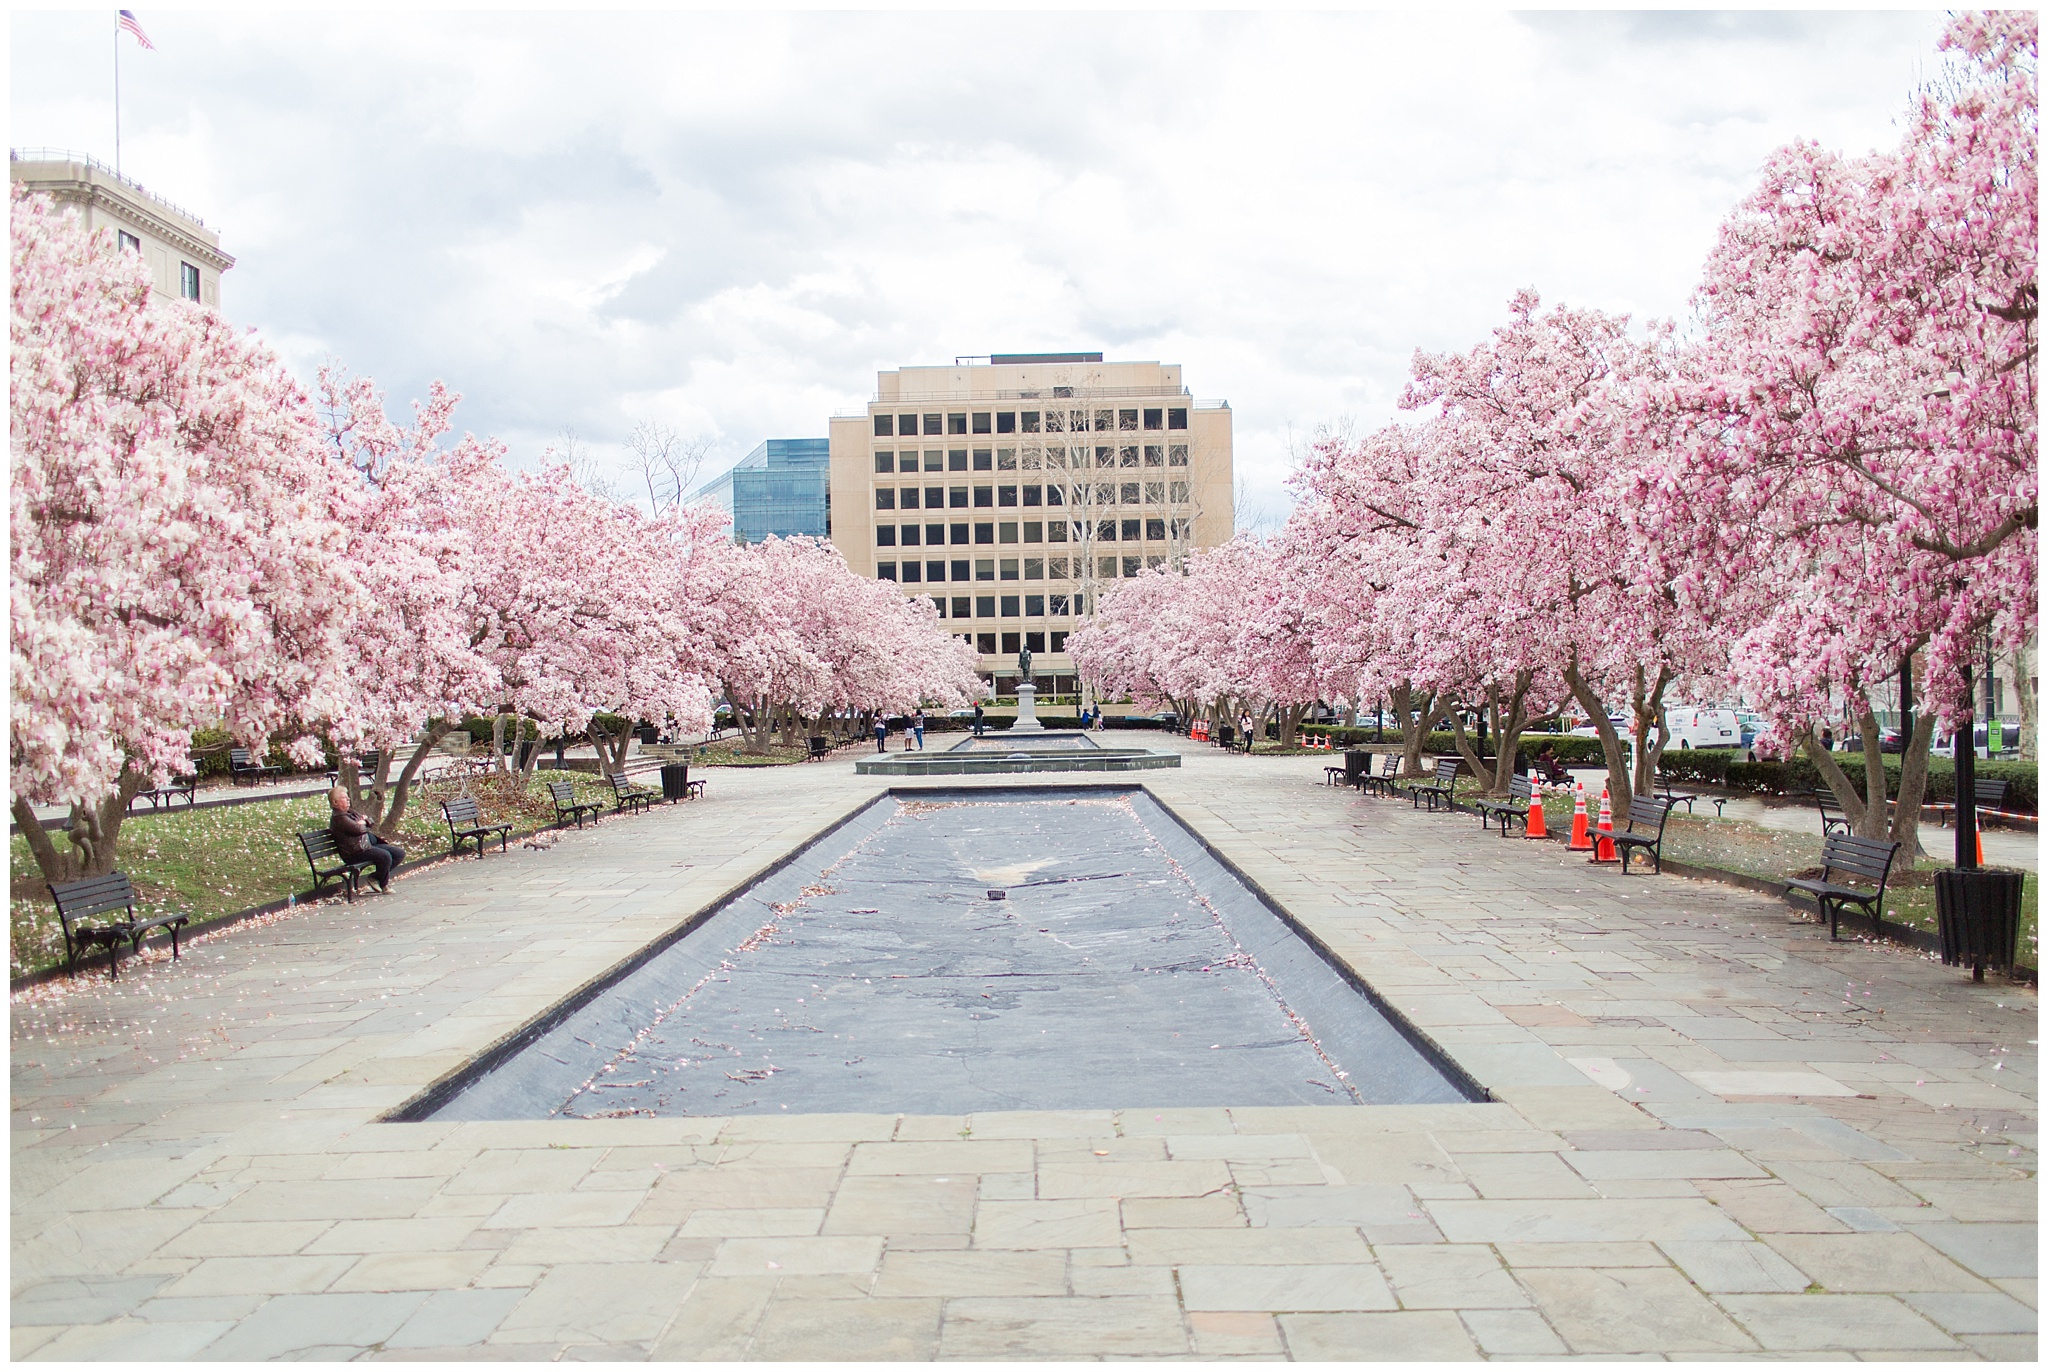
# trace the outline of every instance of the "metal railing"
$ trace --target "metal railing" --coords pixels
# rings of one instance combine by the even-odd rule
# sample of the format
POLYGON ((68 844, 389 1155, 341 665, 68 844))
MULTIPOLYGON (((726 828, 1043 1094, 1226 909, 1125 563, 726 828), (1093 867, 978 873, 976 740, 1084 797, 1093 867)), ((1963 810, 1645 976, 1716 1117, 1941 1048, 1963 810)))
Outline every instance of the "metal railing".
POLYGON ((172 211, 203 228, 206 221, 190 210, 146 188, 137 182, 87 154, 71 150, 51 148, 10 148, 10 162, 52 162, 80 164, 95 170, 118 182, 141 197, 172 211))

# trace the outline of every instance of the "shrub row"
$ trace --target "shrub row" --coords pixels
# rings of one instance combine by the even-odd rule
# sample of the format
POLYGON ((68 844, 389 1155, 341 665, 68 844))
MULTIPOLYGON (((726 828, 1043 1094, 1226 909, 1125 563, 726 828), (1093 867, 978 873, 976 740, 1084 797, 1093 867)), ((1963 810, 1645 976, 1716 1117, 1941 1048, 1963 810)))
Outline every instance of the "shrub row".
MULTIPOLYGON (((1724 785, 1730 789, 1780 795, 1823 789, 1825 782, 1812 760, 1802 755, 1783 761, 1745 761, 1742 753, 1726 749, 1696 749, 1665 753, 1662 762, 1665 775, 1672 780, 1724 785)), ((1980 780, 2001 780, 2009 783, 2004 809, 2022 813, 2038 813, 2038 764, 2030 761, 1978 759, 1975 773, 1980 780)), ((1955 799, 1953 759, 1930 756, 1925 797, 1929 803, 1950 803, 1955 799)), ((1865 765, 1860 755, 1836 755, 1843 772, 1860 788, 1865 784, 1865 765)), ((1887 795, 1897 795, 1903 763, 1897 754, 1884 757, 1887 795)))

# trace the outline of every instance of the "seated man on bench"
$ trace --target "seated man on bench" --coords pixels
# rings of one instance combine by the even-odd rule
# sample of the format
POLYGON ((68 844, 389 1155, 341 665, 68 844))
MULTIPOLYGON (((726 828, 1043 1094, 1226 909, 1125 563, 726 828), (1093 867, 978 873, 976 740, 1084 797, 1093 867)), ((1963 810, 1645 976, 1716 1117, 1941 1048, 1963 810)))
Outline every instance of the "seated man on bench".
POLYGON ((1537 774, 1544 783, 1557 785, 1568 785, 1572 783, 1571 773, 1558 760, 1552 744, 1546 742, 1539 751, 1532 764, 1537 774))
POLYGON ((366 817, 351 808, 347 788, 337 785, 329 793, 332 812, 328 826, 341 858, 351 861, 366 861, 375 865, 375 874, 380 890, 389 891, 391 872, 406 858, 405 850, 377 835, 366 817))

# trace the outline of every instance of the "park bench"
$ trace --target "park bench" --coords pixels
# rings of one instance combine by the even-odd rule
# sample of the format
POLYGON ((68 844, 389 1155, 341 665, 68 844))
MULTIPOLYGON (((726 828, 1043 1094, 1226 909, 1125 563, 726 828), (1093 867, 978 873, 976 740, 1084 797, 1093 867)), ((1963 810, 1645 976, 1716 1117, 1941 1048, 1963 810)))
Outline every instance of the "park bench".
POLYGON ((1377 774, 1367 770, 1361 772, 1358 780, 1361 793, 1370 793, 1391 797, 1394 793, 1394 786, 1401 760, 1399 754, 1387 753, 1382 755, 1381 769, 1377 774))
POLYGON ((1880 918, 1889 872, 1901 845, 1895 842, 1860 838, 1847 833, 1829 835, 1824 841, 1820 878, 1794 878, 1786 882, 1788 893, 1796 890, 1812 895, 1829 927, 1831 941, 1837 937, 1837 922, 1843 905, 1856 903, 1874 923, 1880 918), (1843 884, 1843 878, 1854 877, 1876 882, 1875 891, 1843 884))
POLYGON ((621 773, 607 773, 606 778, 612 787, 616 798, 614 812, 624 811, 630 806, 636 815, 645 806, 664 799, 663 793, 658 789, 639 786, 621 773))
POLYGON ((1683 802, 1689 815, 1693 812, 1693 803, 1700 797, 1699 793, 1678 792, 1673 790, 1663 772, 1660 768, 1656 778, 1654 790, 1657 798, 1672 806, 1683 802))
MULTIPOLYGON (((2004 812, 2009 783, 2001 779, 1976 779, 1974 790, 1976 809, 1980 812, 1988 811, 2004 812)), ((1940 824, 1946 828, 1956 809, 1954 802, 1945 802, 1931 807, 1937 811, 1940 824)))
POLYGON ((1452 812, 1458 809, 1455 799, 1454 781, 1461 764, 1457 757, 1437 758, 1433 778, 1427 781, 1411 780, 1404 789, 1411 799, 1411 806, 1426 800, 1430 814, 1435 812, 1439 798, 1452 812))
MULTIPOLYGON (((373 751, 357 753, 357 770, 359 778, 372 779, 376 776, 382 761, 381 751, 373 751)), ((339 783, 339 768, 326 772, 327 784, 331 787, 339 783)))
POLYGON ((1838 833, 1846 835, 1852 832, 1852 823, 1831 791, 1817 790, 1807 793, 1814 799, 1821 818, 1824 837, 1838 833))
POLYGON ((1611 836, 1621 859, 1623 873, 1627 873, 1632 850, 1642 849, 1648 852, 1656 864, 1656 870, 1661 875, 1661 844, 1672 806, 1668 799, 1635 797, 1631 800, 1627 826, 1611 836))
POLYGON ((572 819, 580 830, 585 814, 589 816, 593 824, 598 823, 602 808, 598 803, 585 803, 576 801, 573 787, 569 782, 551 781, 546 784, 554 803, 558 827, 572 819))
POLYGON ((47 884, 60 917, 65 941, 67 972, 74 976, 78 958, 95 946, 107 947, 110 957, 110 977, 118 978, 118 944, 126 939, 133 952, 139 953, 143 935, 160 927, 170 930, 174 959, 179 957, 178 936, 190 918, 182 913, 144 919, 135 913, 135 893, 129 877, 116 871, 110 875, 65 883, 47 884), (121 911, 125 917, 102 919, 114 911, 121 911))
POLYGON ((829 739, 823 736, 811 736, 808 740, 808 751, 805 761, 810 762, 823 760, 828 756, 831 750, 829 739))
POLYGON ((307 858, 314 882, 311 896, 316 899, 326 893, 329 885, 340 884, 351 903, 359 887, 359 878, 365 871, 374 874, 377 865, 368 858, 349 859, 342 857, 333 834, 325 829, 298 832, 298 837, 307 858))
POLYGON ((230 765, 231 777, 238 781, 248 777, 258 782, 268 779, 276 779, 281 777, 284 769, 280 766, 268 765, 257 762, 249 749, 236 747, 230 749, 230 765))
POLYGON ((168 809, 176 797, 182 795, 190 808, 196 805, 197 774, 171 777, 165 786, 152 788, 139 792, 130 801, 131 811, 136 801, 147 801, 153 811, 161 807, 168 809))
POLYGON ((501 852, 507 851, 510 823, 487 824, 481 820, 478 803, 473 796, 460 796, 440 803, 451 838, 451 856, 459 856, 464 842, 474 842, 479 859, 483 858, 488 837, 495 835, 501 843, 501 852))
POLYGON ((1501 837, 1506 837, 1513 822, 1518 819, 1527 824, 1529 806, 1533 796, 1532 784, 1526 774, 1511 777, 1508 796, 1504 799, 1481 799, 1474 804, 1482 819, 1482 829, 1488 828, 1495 821, 1499 821, 1501 837))

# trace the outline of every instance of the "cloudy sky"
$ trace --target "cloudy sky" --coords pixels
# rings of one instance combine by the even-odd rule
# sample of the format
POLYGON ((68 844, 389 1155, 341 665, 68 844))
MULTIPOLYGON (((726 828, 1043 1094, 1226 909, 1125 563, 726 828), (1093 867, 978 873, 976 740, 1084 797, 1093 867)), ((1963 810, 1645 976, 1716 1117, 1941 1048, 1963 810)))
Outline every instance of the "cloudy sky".
MULTIPOLYGON (((1515 287, 1646 317, 1680 315, 1717 226, 1773 147, 1802 136, 1853 153, 1893 143, 1909 91, 1932 70, 1940 13, 924 13, 207 12, 137 9, 157 50, 122 50, 123 170, 218 227, 238 263, 222 285, 227 314, 255 326, 304 376, 330 355, 406 400, 438 376, 466 396, 459 419, 531 458, 566 428, 608 456, 642 418, 715 441, 709 474, 765 437, 824 435, 827 416, 863 405, 879 369, 1000 351, 1101 349, 1110 357, 1179 362, 1198 397, 1230 401, 1247 504, 1269 517, 1283 509, 1290 447, 1323 424, 1389 419, 1413 349, 1466 347, 1498 322, 1515 287)), ((11 15, 11 143, 112 155, 112 8, 11 15)))

